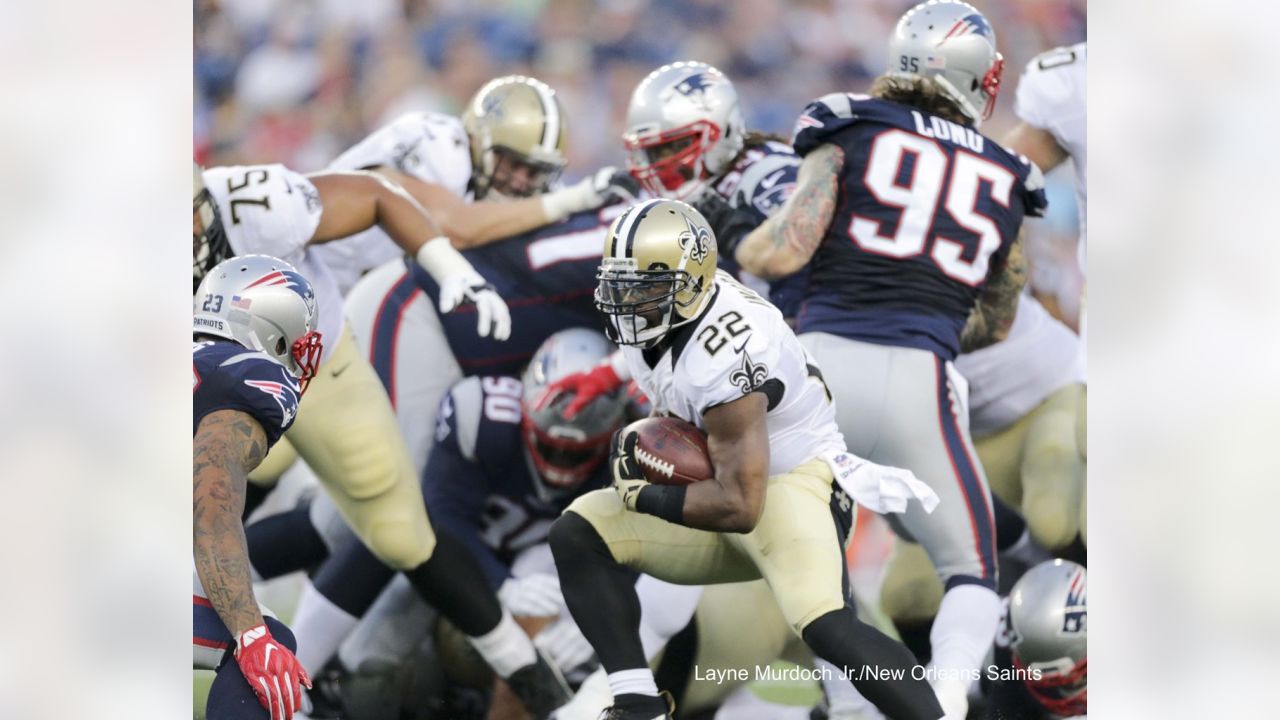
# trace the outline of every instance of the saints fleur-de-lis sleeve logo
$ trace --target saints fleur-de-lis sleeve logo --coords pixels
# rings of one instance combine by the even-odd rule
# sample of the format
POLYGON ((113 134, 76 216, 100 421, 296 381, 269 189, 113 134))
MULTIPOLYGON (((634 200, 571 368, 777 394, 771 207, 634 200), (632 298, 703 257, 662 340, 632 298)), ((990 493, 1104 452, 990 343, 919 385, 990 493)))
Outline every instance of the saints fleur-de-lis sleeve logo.
POLYGON ((744 347, 741 352, 742 360, 740 367, 730 377, 730 382, 739 388, 744 395, 753 392, 764 383, 768 376, 768 369, 766 365, 754 362, 746 351, 744 342, 744 347))

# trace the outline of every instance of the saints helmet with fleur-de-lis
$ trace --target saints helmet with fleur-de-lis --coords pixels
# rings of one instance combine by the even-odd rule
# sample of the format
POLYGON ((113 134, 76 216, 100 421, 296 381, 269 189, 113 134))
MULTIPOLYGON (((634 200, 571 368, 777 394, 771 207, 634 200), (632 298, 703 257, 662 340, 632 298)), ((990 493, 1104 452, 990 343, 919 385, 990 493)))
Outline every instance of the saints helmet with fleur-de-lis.
POLYGON ((613 222, 606 237, 595 297, 596 307, 607 316, 609 338, 619 344, 646 347, 654 346, 673 329, 697 318, 711 297, 714 286, 717 260, 716 239, 705 218, 693 207, 678 200, 654 199, 634 205, 613 222))

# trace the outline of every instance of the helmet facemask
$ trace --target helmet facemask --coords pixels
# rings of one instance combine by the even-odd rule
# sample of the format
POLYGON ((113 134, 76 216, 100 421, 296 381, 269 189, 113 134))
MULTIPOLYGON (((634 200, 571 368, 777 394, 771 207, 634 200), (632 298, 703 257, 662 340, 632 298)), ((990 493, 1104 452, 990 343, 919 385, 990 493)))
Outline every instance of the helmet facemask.
POLYGON ((299 380, 300 394, 305 393, 310 381, 316 376, 322 352, 321 334, 313 330, 295 340, 290 350, 290 354, 293 364, 289 369, 299 380))
POLYGON ((688 320, 683 318, 673 323, 676 308, 687 309, 699 295, 694 279, 684 270, 658 270, 638 271, 634 269, 634 261, 605 258, 597 274, 598 284, 595 294, 595 302, 598 309, 607 316, 610 340, 621 345, 631 345, 646 348, 655 346, 671 329, 688 320))
POLYGON ((565 164, 554 160, 537 160, 509 148, 498 146, 485 150, 483 174, 473 180, 477 199, 499 200, 524 198, 546 192, 559 177, 565 164))
POLYGON ((656 133, 627 133, 623 137, 629 171, 642 186, 655 196, 676 199, 687 199, 698 195, 706 185, 706 180, 710 173, 706 160, 707 152, 720 140, 721 132, 717 126, 707 121, 697 121, 688 125, 656 133))
POLYGON ((1029 678, 1024 681, 1027 690, 1040 705, 1053 714, 1068 717, 1085 714, 1087 710, 1087 657, 1073 664, 1070 658, 1065 657, 1051 663, 1024 663, 1015 651, 1013 661, 1016 669, 1032 673, 1039 672, 1040 680, 1029 678))
POLYGON ((615 398, 616 393, 595 399, 571 419, 565 419, 564 409, 573 399, 573 395, 565 393, 534 410, 526 405, 522 418, 522 434, 529 458, 539 478, 552 492, 573 490, 585 482, 607 457, 612 433, 621 425, 623 405, 615 398))
POLYGON ((197 191, 193 197, 193 293, 206 274, 219 263, 233 255, 218 209, 208 189, 204 187, 202 182, 198 182, 197 191))

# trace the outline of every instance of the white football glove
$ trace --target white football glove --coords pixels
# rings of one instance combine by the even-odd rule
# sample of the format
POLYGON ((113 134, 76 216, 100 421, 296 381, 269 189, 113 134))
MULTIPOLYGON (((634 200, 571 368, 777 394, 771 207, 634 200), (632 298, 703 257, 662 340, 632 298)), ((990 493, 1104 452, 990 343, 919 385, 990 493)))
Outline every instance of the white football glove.
POLYGON ((557 576, 547 573, 536 573, 520 578, 509 578, 502 584, 497 593, 500 603, 514 616, 551 617, 559 615, 564 601, 557 576))
POLYGON ((543 206, 549 220, 554 221, 562 219, 573 213, 596 208, 614 202, 635 202, 640 194, 640 187, 637 181, 624 171, 612 166, 606 166, 591 175, 568 187, 553 191, 542 195, 543 206))
POLYGON ((495 340, 504 341, 510 337, 511 321, 508 307, 499 295, 457 250, 452 247, 447 238, 437 237, 424 244, 417 253, 417 260, 435 279, 440 288, 439 309, 441 313, 451 312, 464 302, 470 302, 475 305, 478 318, 477 332, 480 337, 492 336, 495 340))
POLYGON ((534 639, 534 644, 565 674, 589 661, 594 655, 593 648, 571 617, 563 616, 537 634, 534 639))

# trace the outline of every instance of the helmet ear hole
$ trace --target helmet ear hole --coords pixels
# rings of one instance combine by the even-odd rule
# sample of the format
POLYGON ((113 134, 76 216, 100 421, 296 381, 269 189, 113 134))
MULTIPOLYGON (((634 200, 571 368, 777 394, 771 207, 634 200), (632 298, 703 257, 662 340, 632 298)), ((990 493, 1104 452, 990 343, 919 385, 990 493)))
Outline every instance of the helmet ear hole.
POLYGON ((278 356, 283 355, 287 349, 285 340, 283 335, 276 340, 275 354, 278 356))

